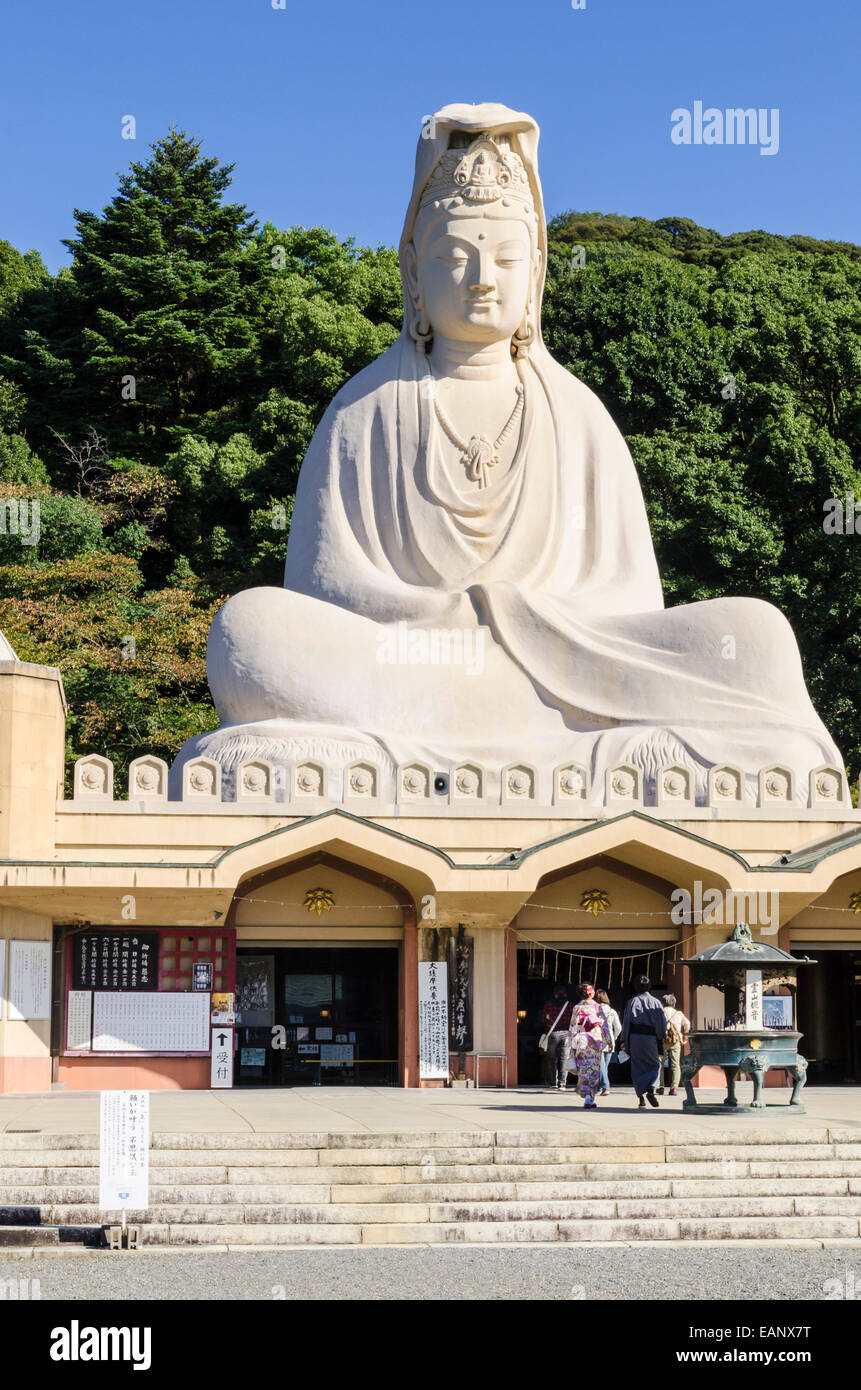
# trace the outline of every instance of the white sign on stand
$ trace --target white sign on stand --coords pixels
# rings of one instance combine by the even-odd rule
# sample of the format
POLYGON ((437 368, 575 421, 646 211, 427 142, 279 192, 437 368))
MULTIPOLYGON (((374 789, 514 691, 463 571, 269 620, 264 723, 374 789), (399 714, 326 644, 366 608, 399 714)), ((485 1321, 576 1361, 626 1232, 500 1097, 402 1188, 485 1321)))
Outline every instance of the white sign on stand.
POLYGON ((51 968, 52 944, 48 941, 32 940, 11 940, 10 945, 8 1008, 7 1017, 11 1020, 50 1020, 51 968))
POLYGON ((762 971, 747 969, 746 974, 745 1003, 745 1021, 748 1028, 760 1030, 763 1026, 763 1002, 762 971))
POLYGON ((145 1091, 103 1091, 101 1095, 100 1118, 100 1158, 99 1205, 101 1210, 109 1212, 126 1209, 145 1210, 149 1204, 149 1093, 145 1091))
POLYGON ((449 1079, 448 972, 446 962, 418 962, 418 1004, 419 1070, 421 1079, 449 1079))
POLYGON ((214 1026, 212 1030, 211 1043, 211 1089, 233 1087, 234 1045, 234 1028, 227 1026, 214 1026))

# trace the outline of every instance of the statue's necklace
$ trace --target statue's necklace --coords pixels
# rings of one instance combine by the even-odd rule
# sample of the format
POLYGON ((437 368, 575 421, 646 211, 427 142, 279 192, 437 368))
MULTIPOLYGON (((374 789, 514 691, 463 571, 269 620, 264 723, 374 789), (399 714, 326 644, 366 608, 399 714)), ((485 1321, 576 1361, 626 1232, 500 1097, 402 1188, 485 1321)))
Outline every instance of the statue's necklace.
POLYGON ((437 419, 450 440, 460 452, 468 477, 484 489, 488 484, 488 469, 499 464, 499 452, 516 427, 525 406, 525 385, 519 380, 516 386, 517 401, 505 425, 493 443, 485 435, 473 435, 467 442, 458 434, 444 414, 435 393, 434 406, 437 419))

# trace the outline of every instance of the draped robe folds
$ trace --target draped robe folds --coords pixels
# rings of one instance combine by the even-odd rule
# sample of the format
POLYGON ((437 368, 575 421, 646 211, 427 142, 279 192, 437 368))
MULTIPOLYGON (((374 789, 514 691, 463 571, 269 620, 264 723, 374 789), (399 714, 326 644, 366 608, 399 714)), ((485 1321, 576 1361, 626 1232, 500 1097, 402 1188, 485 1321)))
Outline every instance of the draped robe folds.
MULTIPOLYGON (((750 801, 761 769, 777 764, 794 772, 796 804, 806 804, 809 772, 816 767, 844 765, 808 696, 793 632, 778 610, 759 600, 722 598, 665 611, 641 490, 625 441, 595 393, 552 359, 540 336, 541 277, 529 312, 539 331, 519 367, 526 394, 522 417, 482 487, 468 472, 437 418, 428 359, 416 349, 407 324, 395 345, 340 390, 314 435, 300 474, 286 556, 284 588, 249 589, 229 600, 212 623, 207 656, 208 680, 223 726, 186 743, 171 771, 175 787, 185 761, 202 754, 217 759, 228 777, 240 762, 256 756, 287 764, 315 756, 343 763, 365 755, 382 767, 384 800, 394 799, 396 765, 418 760, 441 772, 475 761, 493 778, 512 762, 535 766, 549 800, 549 772, 571 761, 590 770, 593 804, 603 804, 606 774, 624 762, 637 767, 651 796, 659 769, 680 762, 693 773, 697 800, 705 800, 708 768, 728 762, 742 769, 750 801)), ((538 128, 530 117, 494 104, 444 107, 423 130, 400 251, 406 303, 410 304, 406 267, 421 197, 453 134, 507 133, 527 172, 535 207, 541 276, 547 263, 546 229, 537 163, 538 128)))
POLYGON ((287 552, 284 589, 249 590, 230 601, 214 621, 209 651, 209 681, 223 722, 258 737, 287 745, 292 757, 339 736, 357 747, 369 738, 395 764, 419 758, 441 768, 472 758, 493 769, 518 760, 544 765, 574 758, 591 769, 595 798, 602 799, 604 771, 628 760, 653 779, 658 766, 681 760, 695 771, 701 796, 707 767, 724 762, 738 764, 750 777, 774 761, 794 769, 799 799, 806 798, 806 774, 815 765, 843 765, 809 699, 792 630, 776 609, 756 599, 718 599, 666 611, 638 479, 624 440, 598 398, 540 347, 522 367, 527 399, 519 438, 482 488, 471 482, 436 420, 429 367, 405 333, 391 349, 343 388, 321 422, 302 467, 287 552), (432 632, 463 635, 447 665, 422 662, 432 632))

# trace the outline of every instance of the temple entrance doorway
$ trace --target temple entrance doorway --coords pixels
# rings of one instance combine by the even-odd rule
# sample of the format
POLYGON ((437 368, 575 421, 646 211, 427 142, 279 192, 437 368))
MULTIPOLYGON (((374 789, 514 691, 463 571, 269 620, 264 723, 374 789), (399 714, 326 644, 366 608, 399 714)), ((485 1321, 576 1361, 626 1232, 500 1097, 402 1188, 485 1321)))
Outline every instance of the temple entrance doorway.
POLYGON ((390 946, 298 945, 237 948, 235 1086, 398 1085, 398 998, 399 948, 390 946))
POLYGON ((826 1085, 861 1083, 861 950, 832 949, 819 943, 801 944, 793 941, 791 948, 794 955, 810 955, 818 964, 800 968, 798 972, 797 1007, 797 1025, 803 1036, 798 1044, 800 1053, 808 1059, 807 1083, 826 1085))
MULTIPOLYGON (((584 957, 581 978, 606 991, 621 1019, 626 1004, 632 993, 631 978, 643 973, 649 973, 654 992, 659 993, 666 989, 676 992, 672 970, 666 971, 667 979, 661 979, 657 976, 655 951, 666 950, 666 942, 656 942, 645 947, 640 957, 637 947, 629 946, 613 950, 603 945, 591 946, 581 943, 555 943, 544 950, 540 947, 519 946, 517 958, 518 1079, 520 1085, 544 1085, 545 1054, 537 1047, 542 1031, 542 1014, 545 1003, 552 998, 554 985, 558 981, 566 986, 570 999, 576 999, 579 965, 576 959, 571 964, 571 980, 569 984, 569 953, 584 957), (625 963, 623 984, 621 979, 623 959, 625 963)), ((630 1085, 630 1065, 614 1063, 610 1069, 610 1085, 630 1085)))

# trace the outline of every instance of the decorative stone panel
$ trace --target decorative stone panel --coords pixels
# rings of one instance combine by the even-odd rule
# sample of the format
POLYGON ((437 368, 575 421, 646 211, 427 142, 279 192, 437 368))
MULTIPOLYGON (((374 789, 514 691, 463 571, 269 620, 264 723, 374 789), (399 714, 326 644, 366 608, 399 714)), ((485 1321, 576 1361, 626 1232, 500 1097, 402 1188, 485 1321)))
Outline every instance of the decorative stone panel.
POLYGON ((113 762, 99 755, 88 755, 78 759, 74 766, 73 796, 75 800, 112 800, 114 792, 113 784, 114 776, 113 762))
POLYGON ((143 800, 150 803, 159 803, 167 800, 168 770, 166 762, 159 758, 147 755, 134 760, 129 766, 129 801, 143 800))
POLYGON ((794 802, 794 779, 791 770, 779 765, 760 770, 758 781, 759 789, 758 805, 762 807, 792 806, 794 802))
POLYGON ((642 804, 642 775, 640 770, 632 765, 622 764, 606 772, 606 794, 605 798, 607 806, 628 806, 642 804))
POLYGON ((501 778, 501 796, 504 804, 534 804, 537 796, 537 772, 532 766, 522 763, 507 766, 503 771, 501 778))
POLYGON ((743 805, 745 800, 745 779, 743 771, 734 765, 727 764, 710 768, 708 774, 708 803, 710 807, 730 807, 743 805))
POLYGON ((811 770, 809 776, 809 806, 826 808, 831 805, 837 808, 845 806, 848 800, 845 774, 840 768, 825 765, 811 770))
POLYGON ((555 769, 553 775, 553 799, 554 805, 585 803, 588 799, 590 781, 588 769, 583 764, 569 763, 555 769))
POLYGON ((184 801, 210 805, 219 803, 221 799, 221 767, 216 761, 201 757, 189 761, 182 769, 182 797, 184 801))
POLYGON ((451 779, 451 796, 453 801, 460 802, 480 802, 484 795, 484 775, 482 769, 476 765, 467 763, 456 767, 451 779))
POLYGON ((416 762, 400 766, 397 775, 397 796, 399 802, 429 802, 433 789, 433 773, 427 765, 416 762))
POLYGON ((344 780, 344 798, 352 800, 371 800, 376 799, 379 793, 379 771, 373 764, 366 762, 358 762, 345 769, 344 780))
POLYGON ((236 771, 236 802, 265 802, 273 799, 274 789, 273 768, 271 763, 262 759, 255 759, 242 764, 236 771))
POLYGON ((311 761, 307 761, 300 764, 295 768, 293 782, 293 792, 295 800, 322 798, 326 795, 327 785, 326 771, 322 764, 311 761))
POLYGON ((680 764, 673 764, 659 769, 656 777, 657 804, 669 812, 676 810, 680 812, 691 809, 695 804, 695 785, 694 774, 692 770, 680 764))

